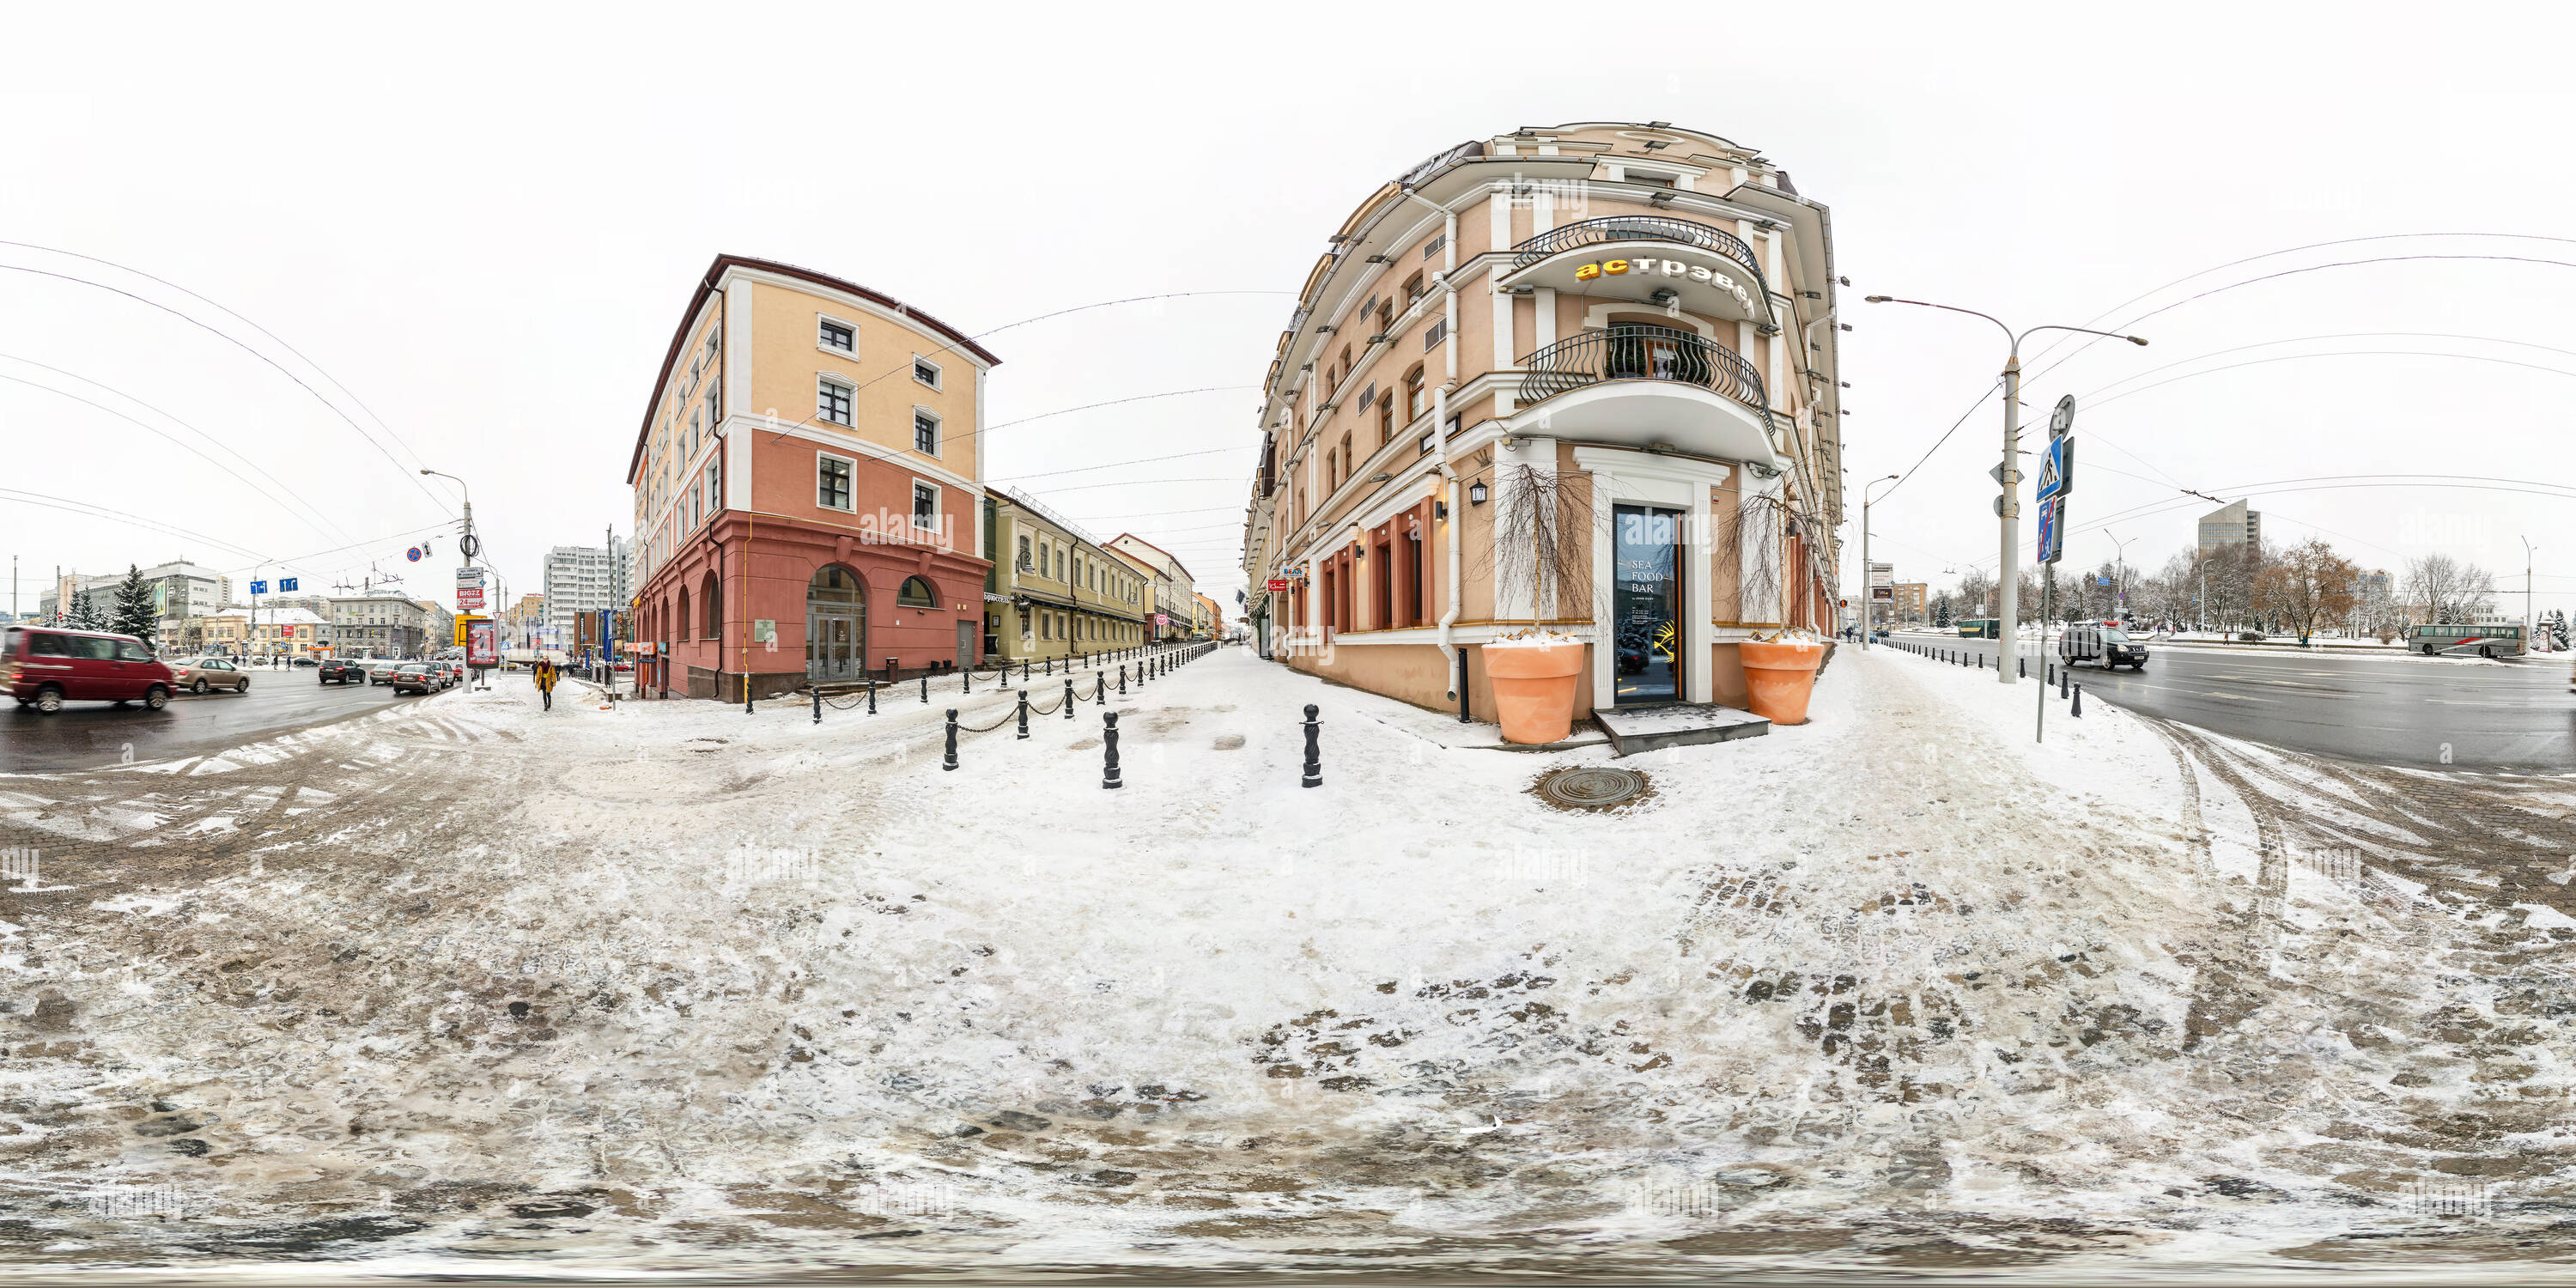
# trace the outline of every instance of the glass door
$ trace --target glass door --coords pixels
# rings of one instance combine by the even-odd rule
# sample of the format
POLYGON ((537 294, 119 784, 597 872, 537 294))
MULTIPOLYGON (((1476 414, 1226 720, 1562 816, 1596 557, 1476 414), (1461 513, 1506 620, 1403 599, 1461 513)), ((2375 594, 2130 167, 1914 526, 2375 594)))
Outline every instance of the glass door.
POLYGON ((808 674, 810 680, 826 682, 860 679, 861 635, 859 616, 844 612, 811 611, 808 617, 808 674))
POLYGON ((1684 690, 1681 650, 1682 561, 1678 555, 1682 516, 1678 510, 1620 504, 1614 507, 1614 584, 1612 597, 1614 701, 1622 705, 1679 701, 1684 690))

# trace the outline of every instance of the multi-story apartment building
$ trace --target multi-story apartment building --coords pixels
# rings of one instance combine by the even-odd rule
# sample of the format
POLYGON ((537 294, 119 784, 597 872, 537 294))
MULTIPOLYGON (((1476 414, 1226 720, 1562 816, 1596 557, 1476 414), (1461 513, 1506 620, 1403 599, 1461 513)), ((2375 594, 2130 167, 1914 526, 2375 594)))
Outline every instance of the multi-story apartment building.
POLYGON ((335 655, 343 657, 418 657, 443 651, 452 644, 452 615, 434 603, 388 594, 329 598, 325 615, 329 628, 329 643, 335 655))
POLYGON ((1201 639, 1213 639, 1221 637, 1224 628, 1221 606, 1205 594, 1193 595, 1197 610, 1194 619, 1194 637, 1201 639))
POLYGON ((639 549, 638 639, 648 648, 639 688, 650 694, 740 698, 747 687, 761 694, 903 668, 974 663, 985 625, 981 431, 986 377, 1000 359, 948 325, 864 286, 786 264, 720 254, 698 282, 655 381, 629 465, 639 549))
POLYGON ((1894 583, 1893 610, 1888 619, 1898 623, 1919 624, 1928 620, 1928 583, 1894 583))
POLYGON ((1196 611, 1194 578, 1175 557, 1132 533, 1124 533, 1106 543, 1109 550, 1129 560, 1132 565, 1150 577, 1150 597, 1145 618, 1156 642, 1188 638, 1196 611))
POLYGON ((1264 384, 1263 451, 1246 516, 1245 566, 1265 653, 1360 688, 1495 719, 1477 645, 1541 625, 1589 646, 1576 712, 1625 703, 1744 701, 1739 641, 1832 622, 1841 505, 1836 297, 1828 214, 1771 161, 1727 138, 1659 123, 1590 122, 1492 136, 1442 151, 1366 198, 1337 231, 1304 283, 1264 384))
POLYGON ((607 548, 559 546, 549 550, 544 569, 542 592, 547 611, 547 622, 557 639, 569 641, 574 637, 574 619, 581 613, 609 609, 626 612, 625 589, 626 543, 611 534, 607 548))
MULTIPOLYGON (((180 622, 219 611, 231 601, 232 583, 228 576, 182 559, 140 569, 140 574, 152 589, 157 615, 163 619, 163 637, 166 645, 180 622)), ((73 572, 56 580, 55 588, 39 598, 39 619, 50 620, 61 611, 69 595, 86 591, 100 610, 107 610, 127 577, 124 573, 84 576, 73 572)))
POLYGON ((986 599, 986 653, 1010 661, 1066 657, 1131 647, 1145 642, 1150 579, 1127 560, 1113 554, 1077 526, 1021 493, 998 488, 989 491, 986 531, 992 553, 991 593, 986 599))

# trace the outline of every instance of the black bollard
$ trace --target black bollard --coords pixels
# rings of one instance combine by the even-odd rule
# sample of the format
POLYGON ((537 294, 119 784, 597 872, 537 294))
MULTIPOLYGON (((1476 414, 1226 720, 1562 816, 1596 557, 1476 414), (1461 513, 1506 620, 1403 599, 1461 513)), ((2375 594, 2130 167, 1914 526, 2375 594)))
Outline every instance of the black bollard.
POLYGON ((2061 699, 2069 697, 2069 688, 2071 680, 2071 668, 2069 671, 2058 671, 2058 683, 2061 699))
POLYGON ((1065 719, 1069 721, 1074 718, 1074 708, 1076 704, 1072 679, 1068 675, 1063 682, 1062 705, 1065 719))
POLYGON ((945 749, 942 767, 944 771, 953 771, 958 768, 957 747, 958 725, 958 710, 953 708, 946 711, 945 749))
POLYGON ((2074 717, 2081 718, 2081 702, 2082 688, 2079 683, 2073 687, 2073 696, 2070 714, 2074 717))
POLYGON ((1052 667, 1052 658, 1051 656, 1043 660, 1043 673, 1050 676, 1053 674, 1052 667))
POLYGON ((1118 749, 1117 712, 1105 712, 1104 717, 1104 776, 1102 785, 1104 789, 1118 789, 1122 787, 1118 749))
POLYGON ((1320 763, 1318 706, 1308 703, 1304 708, 1304 736, 1305 740, 1303 772, 1300 786, 1308 788, 1320 786, 1322 782, 1320 763))
POLYGON ((961 670, 961 694, 971 694, 971 680, 972 670, 971 666, 961 670))
POLYGON ((1096 706, 1105 706, 1106 687, 1105 680, 1105 672, 1095 672, 1096 706))
POLYGON ((819 724, 821 720, 823 703, 819 688, 814 688, 813 693, 813 722, 819 724))
POLYGON ((1121 684, 1120 691, 1122 695, 1127 694, 1127 668, 1126 664, 1122 662, 1119 667, 1121 679, 1121 684))
POLYGON ((876 692, 876 686, 874 681, 871 677, 867 682, 867 714, 872 716, 877 713, 876 692))
POLYGON ((1017 738, 1023 740, 1029 737, 1028 691, 1025 686, 1019 691, 1017 711, 1017 738))
POLYGON ((1030 673, 1030 662, 1024 658, 1023 663, 1023 671, 1022 678, 1024 687, 1028 680, 1030 673))
POLYGON ((926 670, 920 678, 920 696, 922 704, 927 705, 929 701, 929 694, 927 682, 928 674, 926 670))
POLYGON ((2016 679, 2022 678, 2026 678, 2026 659, 2017 657, 2016 662, 2016 679))

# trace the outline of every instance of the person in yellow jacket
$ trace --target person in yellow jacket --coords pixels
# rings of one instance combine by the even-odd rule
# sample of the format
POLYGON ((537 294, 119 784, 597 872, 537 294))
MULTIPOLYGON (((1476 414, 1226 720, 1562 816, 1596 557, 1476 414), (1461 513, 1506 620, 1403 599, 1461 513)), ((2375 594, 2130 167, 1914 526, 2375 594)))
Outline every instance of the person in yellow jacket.
POLYGON ((540 657, 536 663, 533 672, 534 680, 543 700, 545 710, 551 711, 551 696, 559 677, 558 671, 551 659, 540 657))

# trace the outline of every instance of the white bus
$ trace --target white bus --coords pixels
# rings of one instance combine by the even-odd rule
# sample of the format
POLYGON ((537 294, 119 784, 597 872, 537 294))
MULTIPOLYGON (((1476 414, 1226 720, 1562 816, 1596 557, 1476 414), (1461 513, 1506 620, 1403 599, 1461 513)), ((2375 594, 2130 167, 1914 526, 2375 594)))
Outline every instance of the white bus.
POLYGON ((2406 648, 2428 656, 2447 655, 2473 655, 2485 658, 2522 655, 2525 651, 2524 630, 2519 622, 2487 622, 2472 624, 2415 625, 2408 628, 2406 648))

